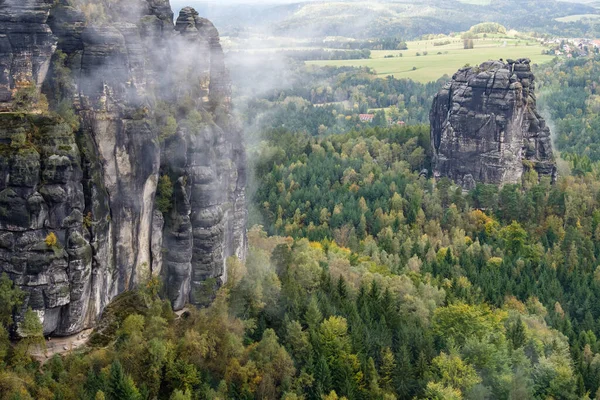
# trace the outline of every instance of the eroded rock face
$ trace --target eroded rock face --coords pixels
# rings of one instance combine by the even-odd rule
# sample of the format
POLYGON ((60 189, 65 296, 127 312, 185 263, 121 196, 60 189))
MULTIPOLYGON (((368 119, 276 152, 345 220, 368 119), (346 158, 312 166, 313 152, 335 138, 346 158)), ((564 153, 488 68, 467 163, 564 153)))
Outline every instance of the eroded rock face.
POLYGON ((244 231, 246 221, 244 187, 245 183, 245 161, 240 132, 228 117, 230 90, 218 34, 211 22, 198 16, 196 11, 188 7, 182 9, 176 23, 176 31, 181 34, 179 46, 196 50, 180 53, 177 62, 183 72, 189 71, 203 82, 196 95, 202 99, 203 109, 213 111, 202 115, 203 124, 199 125, 185 124, 175 136, 166 140, 163 170, 174 178, 176 203, 166 223, 165 242, 165 272, 170 298, 177 309, 188 301, 194 304, 205 304, 210 300, 215 288, 225 280, 225 258, 232 255, 244 258, 246 245, 244 231))
POLYGON ((161 276, 176 310, 188 303, 203 304, 210 300, 214 289, 225 281, 225 259, 232 255, 246 257, 245 155, 240 132, 229 112, 229 81, 216 28, 191 8, 183 9, 176 26, 168 0, 111 1, 105 4, 105 20, 93 21, 66 0, 0 1, 0 73, 0 108, 11 112, 16 106, 13 98, 20 79, 44 91, 52 105, 71 103, 80 127, 56 117, 43 117, 44 111, 35 106, 32 114, 0 114, 0 272, 6 272, 28 294, 22 310, 32 307, 41 317, 46 335, 68 335, 91 326, 112 298, 153 276, 161 276), (156 207, 158 180, 168 176, 174 187, 169 209, 162 214, 156 207), (38 32, 37 41, 15 41, 20 47, 3 46, 2 37, 17 32, 38 32), (175 123, 166 135, 164 123, 167 113, 175 123), (48 245, 46 238, 56 234, 56 245, 48 245))
POLYGON ((33 115, 27 116, 7 113, 0 116, 0 270, 7 273, 26 293, 23 311, 30 307, 38 312, 43 321, 45 332, 69 333, 79 330, 94 320, 89 312, 92 272, 92 251, 89 232, 84 225, 85 199, 82 180, 81 156, 72 127, 53 118, 33 115))
POLYGON ((56 48, 56 39, 47 24, 48 14, 54 0, 0 0, 0 112, 8 110, 13 96, 18 89, 30 85, 40 87, 46 76, 50 63, 51 58, 56 48))
POLYGON ((534 76, 528 58, 515 61, 488 61, 475 68, 461 68, 435 97, 430 115, 432 148, 434 152, 433 167, 435 177, 445 176, 451 178, 466 189, 472 189, 476 182, 499 184, 520 182, 523 173, 526 168, 534 168, 540 176, 547 175, 555 179, 556 173, 549 129, 536 107, 534 76))

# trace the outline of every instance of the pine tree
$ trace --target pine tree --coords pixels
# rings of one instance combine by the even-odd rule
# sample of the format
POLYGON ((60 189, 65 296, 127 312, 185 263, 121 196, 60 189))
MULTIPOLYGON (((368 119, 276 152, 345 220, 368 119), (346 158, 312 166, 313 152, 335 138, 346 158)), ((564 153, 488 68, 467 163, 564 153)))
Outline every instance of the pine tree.
POLYGON ((409 351, 404 344, 400 349, 400 350, 396 358, 398 362, 396 366, 394 380, 396 391, 400 398, 410 398, 413 393, 413 389, 415 382, 414 370, 411 363, 409 351))
POLYGON ((305 315, 305 319, 306 323, 310 330, 316 331, 318 328, 320 323, 323 319, 323 316, 319 308, 318 302, 316 297, 312 296, 309 302, 305 315))
POLYGON ((337 292, 341 299, 345 299, 346 298, 348 293, 347 290, 347 285, 343 276, 341 274, 340 276, 337 285, 337 292))
POLYGON ((84 389, 85 393, 87 393, 89 397, 93 397, 96 393, 102 393, 102 396, 105 396, 106 386, 106 382, 102 374, 98 373, 92 369, 90 369, 87 375, 86 380, 84 383, 84 389))
POLYGON ((427 382, 427 376, 429 369, 429 363, 426 356, 424 351, 421 351, 416 361, 415 365, 414 374, 415 378, 418 383, 419 387, 424 387, 427 382))
POLYGON ((513 349, 517 349, 521 347, 525 344, 526 338, 525 326, 520 316, 519 316, 517 320, 510 325, 507 331, 507 337, 510 341, 512 343, 513 349))
POLYGON ((395 360, 394 355, 390 348, 386 346, 386 348, 382 350, 381 359, 380 376, 380 380, 379 380, 381 388, 387 391, 393 391, 393 375, 396 368, 396 364, 395 360))
POLYGON ((118 361, 114 361, 111 366, 109 376, 108 389, 106 394, 107 400, 140 400, 140 395, 131 378, 125 375, 121 363, 118 361))
POLYGON ((586 393, 585 386, 583 378, 584 377, 580 374, 578 374, 577 377, 577 393, 580 397, 584 395, 586 393))
POLYGON ((7 328, 13 323, 13 312, 15 307, 21 304, 25 293, 18 287, 14 285, 12 281, 6 273, 2 273, 0 277, 0 324, 7 328))
POLYGON ((373 358, 369 356, 367 363, 365 376, 368 387, 367 386, 368 391, 371 395, 375 395, 379 393, 381 389, 379 385, 379 376, 377 372, 373 358))
POLYGON ((28 308, 24 316, 23 321, 19 323, 18 329, 19 333, 22 337, 22 339, 17 346, 19 349, 14 353, 20 354, 20 358, 24 361, 30 356, 27 355, 33 348, 41 351, 45 351, 46 345, 43 333, 43 326, 37 313, 28 308))
POLYGON ((321 396, 327 393, 329 393, 332 388, 332 381, 331 372, 328 364, 324 356, 320 355, 317 359, 314 369, 314 377, 315 381, 313 385, 312 395, 311 398, 316 399, 321 399, 321 396))
POLYGON ((363 239, 366 237, 367 233, 367 223, 365 215, 363 213, 360 218, 359 224, 357 228, 357 232, 359 236, 359 238, 363 239))
POLYGON ((452 250, 449 248, 447 248, 445 256, 445 261, 448 266, 452 266, 454 263, 454 259, 452 254, 452 250))

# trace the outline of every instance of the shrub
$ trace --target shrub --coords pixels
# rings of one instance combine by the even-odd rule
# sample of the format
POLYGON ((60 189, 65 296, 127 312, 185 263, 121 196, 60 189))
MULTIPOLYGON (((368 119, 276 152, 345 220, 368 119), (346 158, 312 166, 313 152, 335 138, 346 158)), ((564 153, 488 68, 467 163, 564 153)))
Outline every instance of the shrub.
POLYGON ((172 116, 168 115, 165 119, 164 124, 160 128, 159 138, 162 142, 163 141, 175 135, 177 131, 178 125, 176 119, 172 116))
POLYGON ((45 244, 49 247, 57 247, 58 243, 58 239, 55 233, 54 232, 50 232, 46 237, 45 240, 45 244))
POLYGON ((64 122, 68 124, 74 131, 78 130, 80 126, 80 122, 79 117, 75 112, 72 106, 72 103, 68 100, 62 100, 58 105, 56 109, 56 113, 62 118, 64 122))
POLYGON ((27 136, 25 130, 21 128, 11 136, 11 143, 10 145, 12 148, 19 149, 25 146, 27 142, 27 136))
POLYGON ((21 87, 16 90, 13 96, 13 101, 16 111, 27 112, 32 110, 39 100, 39 95, 36 85, 29 83, 21 87))
POLYGON ((169 176, 167 175, 162 175, 159 179, 157 190, 157 196, 156 201, 157 209, 164 214, 168 213, 171 209, 172 205, 173 185, 169 176))
POLYGON ((93 224, 93 217, 91 212, 88 212, 83 218, 83 225, 87 228, 91 228, 93 224))

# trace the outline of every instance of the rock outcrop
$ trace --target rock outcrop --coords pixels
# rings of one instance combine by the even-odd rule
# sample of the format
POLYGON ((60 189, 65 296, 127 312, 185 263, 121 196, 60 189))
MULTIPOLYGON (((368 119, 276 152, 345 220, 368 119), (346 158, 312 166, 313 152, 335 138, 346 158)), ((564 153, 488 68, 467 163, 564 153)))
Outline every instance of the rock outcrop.
POLYGON ((556 173, 549 128, 536 109, 534 76, 528 58, 515 61, 488 61, 475 68, 467 67, 460 69, 435 97, 430 115, 434 176, 451 178, 466 189, 472 189, 476 182, 495 184, 519 183, 525 169, 534 168, 540 176, 546 175, 555 179, 556 173))
POLYGON ((0 0, 0 112, 8 110, 8 105, 15 91, 26 86, 33 85, 39 88, 45 79, 50 63, 51 58, 56 48, 56 39, 47 24, 48 14, 54 0, 0 0))
POLYGON ((21 311, 31 307, 41 317, 46 335, 69 335, 91 326, 113 297, 159 275, 175 308, 209 302, 214 291, 226 279, 225 260, 230 256, 246 257, 245 156, 240 130, 230 114, 229 82, 217 29, 190 8, 184 8, 175 24, 168 0, 145 0, 97 2, 97 8, 80 9, 67 0, 0 0, 0 203, 0 273, 6 272, 27 294, 21 311), (45 111, 47 98, 51 111, 45 111))

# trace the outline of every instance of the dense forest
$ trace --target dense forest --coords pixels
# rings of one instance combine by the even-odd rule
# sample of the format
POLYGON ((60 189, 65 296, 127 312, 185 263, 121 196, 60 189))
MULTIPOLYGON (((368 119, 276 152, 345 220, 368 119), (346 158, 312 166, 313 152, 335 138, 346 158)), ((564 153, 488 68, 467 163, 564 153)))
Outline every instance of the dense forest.
MULTIPOLYGON (((254 200, 266 225, 250 229, 250 254, 245 264, 233 259, 228 260, 229 280, 208 309, 187 311, 178 319, 160 296, 160 282, 151 279, 140 291, 124 294, 110 306, 86 351, 47 361, 42 367, 22 349, 44 345, 35 317, 24 326, 27 339, 14 348, 2 341, 3 371, 0 375, 3 399, 257 399, 550 399, 598 398, 600 382, 599 306, 600 273, 597 268, 600 228, 600 184, 590 175, 561 177, 554 186, 529 171, 520 185, 492 186, 480 185, 467 195, 445 178, 436 183, 419 173, 428 163, 427 126, 403 128, 373 128, 317 139, 307 134, 273 132, 254 167, 260 178, 254 200)), ((11 310, 21 297, 3 277, 3 325, 10 325, 11 310)))
POLYGON ((558 150, 562 152, 576 154, 581 157, 585 157, 594 162, 600 160, 600 93, 597 78, 600 73, 600 57, 591 58, 585 57, 561 61, 540 67, 536 74, 541 93, 540 104, 549 114, 550 120, 553 124, 556 145, 558 150))
POLYGON ((380 78, 370 68, 334 67, 304 67, 288 60, 274 59, 270 67, 253 69, 249 74, 246 67, 252 61, 246 60, 235 61, 232 57, 232 75, 235 85, 235 91, 240 117, 247 129, 247 135, 251 142, 263 136, 265 131, 276 128, 281 128, 294 132, 304 132, 314 136, 343 133, 353 129, 361 129, 367 125, 360 121, 359 115, 368 113, 379 114, 369 126, 386 126, 390 123, 420 124, 429 123, 429 111, 433 97, 445 82, 447 77, 441 78, 437 81, 424 84, 407 79, 397 79, 391 76, 380 78), (273 87, 264 85, 273 79, 281 82, 281 86, 273 87))

